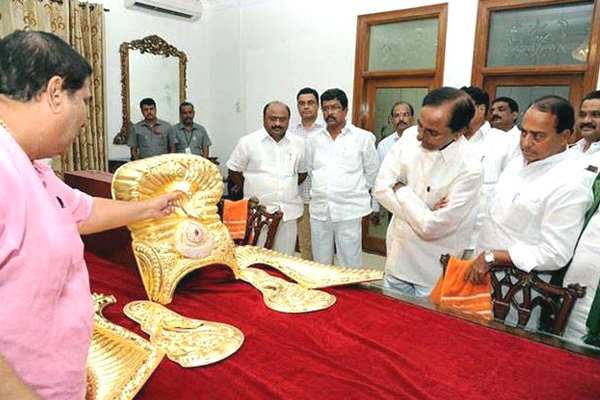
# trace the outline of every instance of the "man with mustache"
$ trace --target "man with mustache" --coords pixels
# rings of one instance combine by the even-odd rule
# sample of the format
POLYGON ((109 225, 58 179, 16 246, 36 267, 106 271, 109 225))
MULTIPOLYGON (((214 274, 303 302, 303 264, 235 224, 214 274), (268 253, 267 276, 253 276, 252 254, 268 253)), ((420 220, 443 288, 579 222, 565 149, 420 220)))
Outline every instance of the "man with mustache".
MULTIPOLYGON (((276 234, 273 249, 282 253, 294 254, 297 232, 297 219, 303 215, 303 205, 299 190, 299 186, 307 176, 304 158, 304 141, 295 135, 286 134, 290 117, 290 108, 280 101, 274 101, 265 105, 263 112, 263 128, 240 139, 226 164, 229 171, 229 176, 238 187, 242 187, 245 198, 257 197, 262 205, 266 206, 268 212, 283 211, 283 217, 276 234)), ((259 246, 266 240, 266 232, 259 239, 259 246)))
POLYGON ((462 91, 447 86, 427 93, 423 100, 418 121, 417 141, 408 132, 390 149, 381 166, 373 191, 375 198, 393 214, 388 231, 384 286, 417 297, 427 297, 432 290, 441 272, 439 265, 439 256, 445 253, 462 254, 468 243, 469 237, 474 225, 477 209, 477 197, 481 188, 483 175, 480 161, 469 141, 465 139, 464 134, 475 111, 470 98, 462 91))
POLYGON ((205 128, 201 125, 194 123, 195 110, 193 104, 188 102, 183 102, 179 108, 181 122, 170 129, 168 135, 171 153, 182 153, 200 155, 205 158, 209 158, 209 148, 212 143, 205 128))
POLYGON ((86 364, 93 328, 93 313, 88 272, 84 259, 84 246, 80 236, 147 220, 156 220, 173 212, 181 193, 169 193, 147 200, 129 202, 93 197, 69 187, 57 177, 51 169, 39 160, 64 154, 85 125, 93 96, 89 86, 92 73, 91 65, 67 43, 50 33, 35 31, 16 31, 0 40, 0 188, 0 347, 0 399, 74 400, 86 398, 86 364))
MULTIPOLYGON (((583 230, 577 244, 573 258, 564 275, 563 286, 573 283, 578 283, 587 288, 585 297, 577 300, 565 329, 564 337, 579 342, 583 341, 588 344, 600 347, 600 296, 597 292, 600 278, 600 217, 598 211, 600 188, 596 184, 592 187, 594 194, 594 202, 587 212, 583 230)), ((587 94, 581 102, 578 120, 578 125, 583 138, 567 151, 581 166, 598 172, 600 163, 600 91, 594 91, 587 94)), ((560 280, 554 283, 561 284, 560 280)))
POLYGON ((131 159, 135 160, 158 155, 169 153, 168 138, 168 133, 172 126, 168 122, 158 119, 156 115, 156 102, 151 98, 145 98, 140 101, 140 109, 145 119, 133 125, 128 141, 128 145, 131 149, 131 159))
POLYGON ((572 156, 600 168, 600 91, 594 91, 587 94, 581 101, 578 122, 578 126, 582 139, 569 149, 569 152, 572 156))
POLYGON ((514 265, 525 272, 558 270, 567 264, 573 255, 574 248, 584 223, 584 216, 592 201, 591 187, 597 173, 586 169, 565 150, 574 125, 574 110, 569 101, 559 96, 545 96, 533 102, 524 114, 520 142, 522 156, 510 162, 502 174, 490 197, 477 247, 478 254, 465 278, 476 284, 482 283, 491 267, 495 265, 514 265))
MULTIPOLYGON (((414 107, 409 103, 404 101, 400 101, 393 104, 390 114, 390 120, 395 129, 395 133, 389 135, 381 141, 377 147, 380 163, 382 163, 388 151, 402 136, 403 132, 412 125, 414 113, 414 107)), ((373 197, 371 218, 372 224, 379 225, 380 221, 380 206, 376 199, 373 197)))
POLYGON ((310 205, 312 250, 315 261, 332 265, 334 254, 334 243, 337 250, 338 260, 341 266, 351 268, 362 268, 362 242, 361 219, 371 213, 371 198, 369 191, 379 170, 379 162, 375 146, 375 136, 370 132, 358 128, 347 122, 348 106, 347 95, 341 90, 336 88, 325 91, 321 96, 321 108, 326 125, 324 129, 308 137, 306 141, 307 167, 312 180, 311 200, 310 205))
POLYGON ((468 248, 465 254, 465 258, 471 258, 477 242, 477 238, 482 225, 486 206, 491 192, 498 181, 501 173, 511 160, 519 154, 518 145, 518 138, 508 135, 504 132, 491 127, 485 119, 488 112, 489 98, 488 93, 475 86, 464 87, 460 89, 469 95, 475 107, 475 113, 464 135, 474 147, 474 150, 482 164, 484 175, 484 180, 480 196, 479 195, 478 215, 468 248))
POLYGON ((492 101, 489 113, 490 113, 490 123, 493 128, 506 132, 511 136, 517 138, 520 136, 520 131, 516 125, 519 115, 519 107, 514 99, 507 97, 499 97, 492 101))
MULTIPOLYGON (((308 136, 312 135, 322 129, 324 124, 317 122, 319 103, 319 97, 317 92, 314 88, 305 87, 298 92, 297 97, 297 106, 301 119, 299 123, 289 129, 289 131, 305 140, 308 136)), ((300 186, 300 190, 304 205, 304 213, 298 220, 298 239, 302 258, 308 260, 313 260, 311 241, 310 212, 309 208, 311 184, 313 184, 309 176, 300 186)))

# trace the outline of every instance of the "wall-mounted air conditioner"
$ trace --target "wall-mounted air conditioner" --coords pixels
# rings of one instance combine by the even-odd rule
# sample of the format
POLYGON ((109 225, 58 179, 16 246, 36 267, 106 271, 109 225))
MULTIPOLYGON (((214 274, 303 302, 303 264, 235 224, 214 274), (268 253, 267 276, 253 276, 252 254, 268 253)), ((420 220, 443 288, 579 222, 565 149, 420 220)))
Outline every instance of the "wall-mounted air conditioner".
POLYGON ((132 9, 142 10, 146 10, 158 13, 166 14, 190 20, 197 20, 201 18, 203 6, 202 5, 201 0, 124 0, 125 7, 132 9))

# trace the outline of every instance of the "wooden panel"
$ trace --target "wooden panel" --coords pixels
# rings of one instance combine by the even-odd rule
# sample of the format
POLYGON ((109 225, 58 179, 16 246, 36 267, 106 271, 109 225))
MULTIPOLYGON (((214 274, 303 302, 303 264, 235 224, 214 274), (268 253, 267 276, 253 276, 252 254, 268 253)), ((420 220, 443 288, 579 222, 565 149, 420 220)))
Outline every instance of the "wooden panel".
POLYGON ((443 83, 443 75, 445 55, 445 47, 447 24, 447 2, 434 5, 358 16, 357 23, 353 103, 352 121, 355 125, 365 128, 366 112, 369 108, 366 97, 366 85, 369 80, 375 78, 414 77, 418 78, 426 76, 433 81, 432 87, 441 87, 443 83), (370 34, 370 27, 374 25, 429 18, 438 17, 438 33, 436 63, 436 68, 418 69, 391 71, 368 71, 368 61, 370 34))

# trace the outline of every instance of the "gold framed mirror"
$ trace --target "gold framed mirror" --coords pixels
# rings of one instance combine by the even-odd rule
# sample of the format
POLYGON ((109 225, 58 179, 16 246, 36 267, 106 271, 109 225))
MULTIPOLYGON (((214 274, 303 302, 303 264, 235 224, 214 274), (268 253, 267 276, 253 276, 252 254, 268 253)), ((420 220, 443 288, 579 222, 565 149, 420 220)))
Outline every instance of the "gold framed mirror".
POLYGON ((171 124, 179 122, 178 108, 180 103, 185 101, 187 84, 186 77, 187 58, 186 54, 156 35, 152 35, 130 42, 125 42, 120 45, 121 73, 122 125, 120 132, 113 138, 113 144, 127 144, 132 125, 143 118, 137 105, 141 99, 149 97, 154 99, 157 104, 157 116, 171 124))

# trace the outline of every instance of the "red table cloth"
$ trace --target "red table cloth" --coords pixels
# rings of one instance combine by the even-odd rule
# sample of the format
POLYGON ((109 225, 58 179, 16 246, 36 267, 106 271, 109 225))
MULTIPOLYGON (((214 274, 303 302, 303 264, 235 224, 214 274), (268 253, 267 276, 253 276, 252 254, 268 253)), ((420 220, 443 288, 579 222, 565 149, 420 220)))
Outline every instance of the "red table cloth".
MULTIPOLYGON (((165 358, 135 399, 395 399, 600 399, 600 361, 544 345, 403 302, 354 286, 326 290, 337 297, 337 303, 329 309, 309 314, 285 314, 272 311, 265 306, 260 293, 247 283, 235 280, 231 271, 224 266, 210 266, 191 273, 180 283, 168 308, 186 317, 226 323, 237 327, 245 334, 245 341, 239 351, 221 362, 208 366, 186 369, 165 358)), ((105 308, 104 314, 109 320, 147 338, 138 325, 122 313, 123 306, 132 300, 147 299, 137 270, 113 264, 86 253, 92 291, 116 296, 118 303, 105 308)))

